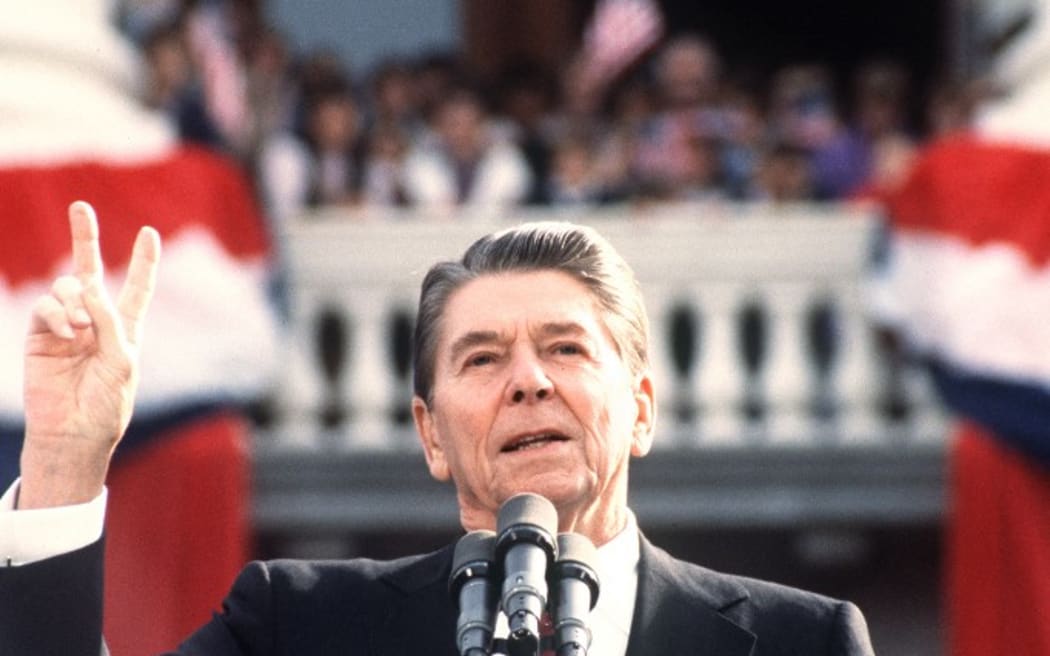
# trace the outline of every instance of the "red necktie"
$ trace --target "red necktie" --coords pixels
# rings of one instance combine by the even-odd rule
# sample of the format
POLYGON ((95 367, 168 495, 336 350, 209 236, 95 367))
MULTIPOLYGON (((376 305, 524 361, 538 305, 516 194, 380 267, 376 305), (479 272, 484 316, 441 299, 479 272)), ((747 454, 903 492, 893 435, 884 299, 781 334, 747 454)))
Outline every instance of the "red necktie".
POLYGON ((540 651, 542 656, 555 656, 554 631, 554 625, 549 613, 546 610, 541 617, 540 626, 541 646, 540 651))

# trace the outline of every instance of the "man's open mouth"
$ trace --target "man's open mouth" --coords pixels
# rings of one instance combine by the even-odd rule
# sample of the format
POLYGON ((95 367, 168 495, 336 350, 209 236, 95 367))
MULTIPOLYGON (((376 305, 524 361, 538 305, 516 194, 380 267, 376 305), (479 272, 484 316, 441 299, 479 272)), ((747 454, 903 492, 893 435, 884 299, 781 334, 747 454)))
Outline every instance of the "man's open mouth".
POLYGON ((563 435, 555 433, 543 433, 539 434, 522 436, 513 440, 502 448, 500 452, 507 453, 536 448, 541 447, 552 442, 556 442, 567 441, 569 438, 563 435))

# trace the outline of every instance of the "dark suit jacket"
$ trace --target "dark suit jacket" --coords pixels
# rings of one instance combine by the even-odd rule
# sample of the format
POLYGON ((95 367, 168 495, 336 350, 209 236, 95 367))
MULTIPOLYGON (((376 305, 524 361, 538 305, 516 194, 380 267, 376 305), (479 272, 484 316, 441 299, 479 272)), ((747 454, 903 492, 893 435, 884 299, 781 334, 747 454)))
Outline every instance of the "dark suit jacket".
MULTIPOLYGON (((434 553, 391 561, 278 561, 248 564, 233 586, 220 612, 173 653, 188 656, 352 655, 455 656, 454 630, 457 613, 446 588, 453 552, 451 546, 434 553)), ((855 605, 765 582, 718 573, 674 559, 642 538, 638 593, 627 656, 669 655, 720 656, 862 656, 873 654, 863 618, 855 605)), ((6 656, 98 656, 101 648, 100 627, 102 542, 78 551, 27 566, 0 569, 0 652, 6 656)), ((144 595, 149 593, 149 581, 143 581, 144 595)))

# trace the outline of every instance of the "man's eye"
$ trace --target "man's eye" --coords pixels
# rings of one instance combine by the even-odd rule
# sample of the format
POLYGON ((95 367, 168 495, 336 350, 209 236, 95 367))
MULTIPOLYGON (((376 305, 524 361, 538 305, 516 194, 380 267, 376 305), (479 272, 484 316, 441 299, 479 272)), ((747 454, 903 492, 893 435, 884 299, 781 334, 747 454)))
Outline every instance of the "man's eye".
POLYGON ((467 359, 466 363, 468 367, 481 366, 489 364, 494 361, 494 357, 490 354, 478 354, 472 356, 467 359))
POLYGON ((578 345, 569 343, 570 344, 559 344, 554 349, 555 352, 560 355, 578 355, 583 353, 583 349, 578 345))

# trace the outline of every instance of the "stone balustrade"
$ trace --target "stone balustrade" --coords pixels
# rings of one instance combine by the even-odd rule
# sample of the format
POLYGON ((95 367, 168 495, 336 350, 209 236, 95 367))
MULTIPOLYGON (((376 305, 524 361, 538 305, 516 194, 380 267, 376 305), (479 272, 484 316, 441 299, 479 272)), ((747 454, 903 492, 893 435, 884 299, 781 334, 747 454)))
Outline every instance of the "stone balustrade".
POLYGON ((659 409, 655 454, 635 465, 631 503, 645 507, 650 521, 781 522, 805 518, 819 520, 928 521, 939 516, 946 419, 922 372, 891 351, 869 317, 867 294, 877 224, 869 210, 833 206, 685 205, 597 210, 576 213, 523 211, 497 219, 480 216, 425 217, 408 213, 373 215, 330 210, 305 217, 283 230, 283 253, 288 269, 290 319, 273 420, 257 439, 257 520, 263 526, 344 527, 423 526, 455 519, 452 491, 428 482, 408 411, 411 396, 410 339, 420 280, 429 266, 439 259, 455 259, 480 234, 523 220, 571 220, 595 225, 631 263, 642 285, 651 319, 651 355, 659 409))

